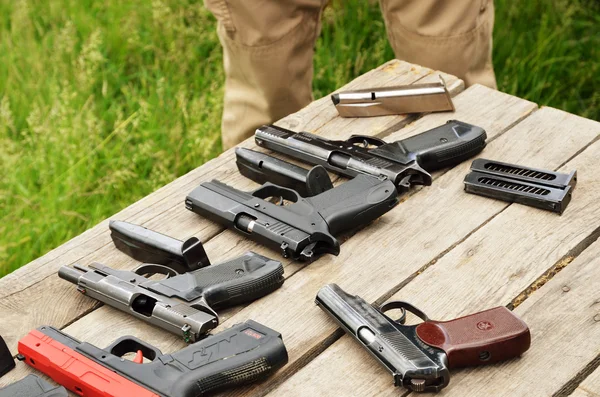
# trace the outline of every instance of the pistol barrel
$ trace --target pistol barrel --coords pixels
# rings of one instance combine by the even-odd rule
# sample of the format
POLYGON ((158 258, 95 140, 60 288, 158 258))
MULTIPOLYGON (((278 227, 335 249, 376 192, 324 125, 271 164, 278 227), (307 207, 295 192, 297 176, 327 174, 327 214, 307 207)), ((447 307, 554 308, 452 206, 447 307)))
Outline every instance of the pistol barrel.
POLYGON ((59 269, 58 273, 59 277, 74 284, 78 284, 79 282, 80 276, 86 272, 81 271, 74 267, 64 266, 63 266, 59 269))

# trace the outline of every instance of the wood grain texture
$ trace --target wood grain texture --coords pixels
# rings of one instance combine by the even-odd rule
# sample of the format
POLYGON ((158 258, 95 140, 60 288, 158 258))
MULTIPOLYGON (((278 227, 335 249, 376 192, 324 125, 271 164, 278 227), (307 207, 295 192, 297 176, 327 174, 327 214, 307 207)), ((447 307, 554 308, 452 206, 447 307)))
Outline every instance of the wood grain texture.
MULTIPOLYGON (((59 258, 62 263, 70 263, 82 258, 93 250, 108 245, 110 241, 107 231, 107 220, 96 226, 27 265, 0 279, 0 298, 18 291, 55 272, 55 269, 47 270, 46 265, 59 258)), ((115 215, 114 218, 133 220, 141 224, 145 224, 156 218, 165 211, 173 211, 174 200, 179 205, 179 196, 184 195, 191 189, 206 179, 214 177, 214 172, 226 165, 225 170, 232 174, 236 174, 235 167, 231 167, 234 151, 230 150, 135 203, 115 215), (175 200, 170 196, 177 195, 175 200)), ((377 83, 383 86, 397 83, 404 84, 409 84, 422 78, 433 71, 419 67, 401 61, 391 61, 347 84, 343 89, 362 86, 368 83, 377 83)), ((322 119, 324 124, 330 118, 324 114, 320 116, 327 98, 322 98, 296 113, 281 120, 276 124, 287 125, 296 125, 301 129, 306 129, 315 122, 322 119)), ((157 227, 176 224, 176 222, 162 222, 156 220, 157 227)), ((251 139, 241 144, 246 147, 254 145, 251 139)), ((450 81, 456 85, 457 78, 450 81)), ((180 228, 175 227, 174 233, 180 228)), ((197 231, 202 229, 197 227, 197 231)), ((182 238, 187 236, 182 234, 182 238)))
POLYGON ((598 368, 583 381, 570 396, 574 397, 600 397, 600 368, 598 368))
MULTIPOLYGON (((420 308, 432 318, 441 320, 454 318, 496 306, 508 304, 549 268, 566 256, 579 250, 600 234, 600 176, 597 172, 597 160, 600 155, 600 142, 596 142, 569 162, 560 171, 578 170, 579 179, 573 200, 563 216, 518 205, 511 205, 418 275, 389 299, 408 301, 420 308)), ((325 395, 396 395, 390 375, 351 338, 345 335, 271 394, 276 395, 293 395, 300 385, 304 385, 303 391, 325 395), (354 371, 354 367, 361 367, 364 371, 354 371)), ((499 159, 514 163, 517 156, 529 155, 521 163, 551 169, 562 163, 557 157, 562 138, 561 129, 566 127, 579 132, 586 131, 590 141, 600 134, 600 124, 545 107, 493 142, 490 146, 506 144, 505 153, 499 159), (538 138, 543 138, 547 144, 533 155, 538 138), (533 143, 526 143, 526 139, 533 139, 533 143), (527 145, 519 148, 510 145, 527 145)), ((543 357, 530 358, 528 352, 516 371, 508 363, 495 366, 489 371, 490 379, 481 379, 478 372, 463 383, 465 387, 456 386, 461 375, 451 374, 451 384, 444 393, 458 396, 499 395, 542 395, 536 387, 539 383, 531 380, 543 378, 545 384, 552 384, 557 389, 580 369, 575 366, 566 371, 564 367, 555 365, 544 366, 543 357), (542 370, 535 374, 527 373, 526 368, 540 366, 548 372, 542 376, 542 370), (494 379, 501 385, 489 392, 485 386, 494 379)), ((551 329, 563 328, 571 332, 565 343, 577 335, 584 342, 588 339, 589 329, 579 334, 568 320, 563 320, 561 307, 555 307, 544 314, 558 324, 551 329)), ((337 282, 341 287, 370 301, 377 299, 367 295, 364 290, 351 288, 351 283, 337 282)), ((600 300, 599 290, 589 285, 579 289, 587 290, 590 298, 600 300)), ((580 321, 589 321, 591 312, 587 309, 573 314, 580 321)), ((553 342, 538 346, 541 352, 552 355, 553 342)), ((535 344, 536 332, 546 333, 545 327, 536 328, 525 318, 532 330, 535 344)), ((584 250, 581 261, 595 257, 597 251, 584 250)), ((598 348, 592 347, 587 354, 593 358, 598 354, 598 348)), ((486 204, 482 202, 473 206, 471 210, 484 208, 486 204)), ((463 213, 453 212, 448 216, 463 217, 463 213)), ((594 250, 600 249, 600 243, 596 243, 594 250)), ((584 358, 579 364, 588 364, 584 358)))
MULTIPOLYGON (((481 87, 475 87, 456 98, 457 112, 451 116, 462 120, 481 125, 488 130, 488 135, 492 138, 499 135, 529 112, 535 109, 535 104, 522 100, 518 100, 501 93, 481 87), (485 115, 481 118, 469 111, 470 103, 480 102, 480 95, 485 95, 489 108, 477 109, 485 115), (494 112, 490 109, 496 109, 495 116, 491 117, 494 112), (496 120, 492 124, 489 120, 496 120)), ((129 322, 128 328, 118 327, 107 329, 97 329, 97 323, 109 324, 117 311, 107 307, 103 307, 94 312, 94 316, 87 315, 66 328, 66 332, 99 346, 103 346, 124 333, 124 329, 137 329, 135 335, 147 340, 145 328, 139 327, 139 322, 133 318, 124 319, 129 322)), ((256 310, 264 316, 273 311, 282 316, 294 312, 294 307, 282 314, 281 307, 287 306, 287 302, 302 292, 303 280, 313 275, 302 276, 307 272, 311 273, 311 269, 328 269, 340 271, 330 267, 328 262, 325 266, 318 265, 324 258, 296 274, 293 278, 300 277, 300 282, 296 281, 291 286, 292 296, 288 295, 288 291, 283 291, 275 297, 274 294, 259 301, 250 306, 258 305, 263 306, 256 310)), ((207 244, 207 252, 222 251, 231 256, 239 254, 247 249, 249 242, 235 234, 227 231, 222 233, 222 238, 211 239, 207 244)), ((222 325, 226 327, 231 324, 251 318, 261 321, 262 319, 251 314, 241 313, 226 321, 222 325)), ((299 299, 294 305, 313 311, 312 302, 316 290, 307 294, 303 301, 299 299)), ((349 274, 354 273, 359 274, 364 267, 363 263, 357 261, 348 270, 349 274)), ((437 201, 436 197, 430 196, 429 202, 424 205, 417 206, 416 214, 427 209, 432 201, 437 201)), ((413 227, 408 231, 416 234, 420 232, 417 214, 413 227)), ((413 135, 427 129, 411 126, 413 135)), ((310 283, 317 288, 325 282, 318 279, 310 283)), ((300 322, 302 313, 297 312, 294 317, 300 322)), ((168 347, 158 344, 163 351, 171 351, 168 347)), ((484 217, 474 222, 473 227, 487 218, 484 217)), ((282 331, 268 321, 263 321, 267 325, 282 331)), ((169 335, 161 331, 152 329, 160 334, 169 335)), ((401 222, 402 215, 395 217, 401 222)), ((315 328, 312 333, 318 333, 319 329, 315 328)), ((286 344, 290 345, 285 332, 286 344)), ((435 250, 431 255, 435 255, 440 251, 435 250)), ((334 275, 327 279, 336 279, 334 275)), ((458 175, 460 181, 463 175, 458 175)), ((397 246, 398 251, 403 247, 397 246)), ((284 287, 292 280, 287 281, 284 287)))
MULTIPOLYGON (((452 386, 446 394, 450 396, 477 396, 485 394, 497 396, 551 396, 588 364, 592 360, 600 354, 600 290, 597 285, 600 278, 600 242, 596 242, 550 281, 514 310, 530 327, 532 335, 532 346, 520 359, 494 366, 462 371, 454 376, 452 386)), ((600 152, 600 144, 595 149, 596 160, 600 152)))
MULTIPOLYGON (((96 260, 116 268, 132 268, 138 263, 115 249, 109 237, 108 224, 106 220, 60 247, 0 280, 0 331, 14 353, 17 339, 31 329, 44 324, 61 327, 77 319, 94 308, 96 303, 74 293, 73 286, 56 277, 59 266, 79 263, 86 265, 96 260), (56 298, 49 301, 48 294, 56 298)), ((222 232, 223 228, 186 210, 183 205, 185 195, 202 182, 212 179, 218 179, 242 189, 248 190, 256 186, 236 171, 234 150, 229 150, 217 158, 196 169, 118 213, 111 218, 137 223, 180 239, 195 235, 205 242, 222 232)), ((434 71, 399 61, 391 61, 348 84, 345 88, 363 87, 374 84, 382 86, 413 83, 431 75, 434 71)), ((282 119, 279 123, 301 129, 310 129, 338 116, 329 114, 332 106, 328 97, 313 103, 299 112, 282 119)), ((207 243, 207 251, 211 260, 217 263, 223 259, 229 258, 227 246, 247 246, 246 250, 255 249, 237 236, 228 241, 223 249, 215 250, 207 243)), ((354 131, 332 129, 320 133, 333 138, 340 139, 349 137, 354 131)), ((462 81, 450 76, 445 76, 454 94, 462 89, 462 81)), ((256 252, 263 252, 277 258, 277 254, 257 247, 256 252)), ((249 138, 242 146, 255 148, 253 140, 249 138)), ((397 121, 406 117, 398 116, 393 118, 397 121)))
MULTIPOLYGON (((353 134, 372 134, 391 141, 417 134, 454 118, 486 128, 489 145, 480 156, 544 168, 578 169, 580 180, 571 203, 564 216, 466 194, 462 190, 462 180, 471 162, 435 174, 434 186, 413 190, 400 205, 367 228, 345 236, 340 257, 325 256, 309 266, 285 261, 286 281, 280 290, 251 304, 221 312, 220 330, 250 318, 282 332, 290 357, 290 363, 268 380, 256 386, 229 391, 226 395, 263 395, 272 390, 274 395, 398 395, 403 393, 392 386, 391 378, 372 358, 337 328, 313 303, 318 288, 331 281, 371 302, 389 297, 411 301, 435 318, 446 319, 510 302, 553 264, 568 255, 580 253, 600 231, 600 180, 596 163, 600 155, 600 143, 590 143, 600 136, 600 124, 549 108, 537 109, 535 104, 476 85, 454 97, 457 112, 431 114, 421 118, 397 116, 357 119, 340 119, 328 96, 316 101, 303 110, 276 123, 287 128, 312 131, 332 139, 344 139, 353 134)), ((598 241, 515 310, 530 324, 534 339, 532 348, 523 358, 487 368, 453 372, 450 385, 443 394, 466 396, 493 395, 548 395, 566 385, 584 367, 600 354, 597 322, 598 308, 598 241), (585 334, 594 339, 594 344, 580 337, 585 334)), ((59 265, 97 260, 118 268, 130 268, 138 263, 112 247, 106 221, 0 281, 0 334, 9 333, 9 346, 32 328, 45 324, 65 327, 64 331, 79 339, 103 347, 124 334, 132 334, 168 352, 184 347, 182 340, 109 307, 99 307, 94 301, 75 292, 74 286, 54 276, 59 265)), ((280 259, 278 253, 258 245, 236 233, 228 231, 182 208, 185 195, 199 183, 215 178, 246 191, 257 186, 238 174, 232 149, 112 217, 140 224, 181 239, 195 234, 203 240, 212 262, 218 262, 250 250, 280 259)), ((394 60, 348 84, 344 89, 426 82, 437 78, 431 70, 394 60)), ((31 370, 23 364, 0 380, 0 386, 18 380, 31 370)), ((595 390, 595 372, 581 383, 575 394, 595 390)), ((446 75, 451 92, 455 95, 464 89, 461 81, 446 75)), ((252 139, 241 146, 256 148, 252 139)))
MULTIPOLYGON (((378 296, 395 286, 397 278, 405 277, 450 247, 505 205, 488 200, 484 203, 488 212, 472 214, 458 228, 442 216, 447 211, 446 203, 455 211, 466 211, 476 197, 462 193, 462 180, 467 164, 463 164, 461 170, 452 170, 438 179, 433 186, 410 197, 398 207, 373 224, 359 232, 344 243, 340 257, 324 257, 299 271, 286 281, 281 289, 243 309, 221 325, 220 329, 251 318, 282 332, 292 361, 278 376, 285 377, 288 371, 294 371, 312 352, 321 350, 321 346, 336 329, 312 303, 317 290, 327 282, 350 280, 360 288, 368 289, 372 295, 378 296), (440 239, 434 231, 441 228, 447 232, 445 239, 440 239), (422 257, 416 258, 405 254, 414 251, 420 252, 422 257), (365 246, 379 249, 364 250, 365 246), (377 271, 373 270, 374 265, 381 267, 377 271), (402 268, 404 276, 397 274, 402 268), (429 249, 423 250, 424 244, 429 249), (402 263, 395 263, 400 258, 402 263), (369 272, 364 272, 369 265, 369 272)), ((475 87, 472 91, 467 90, 456 99, 457 111, 452 117, 484 126, 491 138, 498 136, 526 114, 535 108, 535 104, 522 100, 509 99, 506 95, 481 87, 475 87), (484 111, 480 108, 473 114, 468 103, 479 103, 482 90, 486 95, 488 107, 484 111), (493 113, 495 122, 491 123, 490 118, 493 113), (485 117, 478 117, 480 111, 485 117)), ((101 346, 122 334, 119 329, 107 329, 97 332, 92 330, 100 321, 87 315, 65 329, 74 336, 101 346)), ((230 232, 224 232, 207 243, 207 250, 221 251, 220 246, 224 246, 229 254, 241 254, 246 247, 231 247, 235 236, 230 232)), ((112 316, 114 310, 104 307, 93 313, 108 322, 112 316)), ((492 142, 486 150, 503 152, 503 144, 492 142)), ((574 153, 584 144, 583 136, 580 145, 567 146, 566 151, 574 153)), ((411 125, 412 134, 423 132, 423 128, 411 125)), ((141 329, 136 336, 146 339, 141 329)), ((133 327, 139 322, 130 318, 133 327)), ((531 140, 538 136, 533 134, 531 140)))

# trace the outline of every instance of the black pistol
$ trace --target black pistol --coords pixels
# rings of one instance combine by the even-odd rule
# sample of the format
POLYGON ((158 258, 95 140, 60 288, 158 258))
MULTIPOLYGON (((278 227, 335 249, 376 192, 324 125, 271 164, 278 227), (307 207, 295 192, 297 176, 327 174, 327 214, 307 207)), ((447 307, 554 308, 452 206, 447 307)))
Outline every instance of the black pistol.
POLYGON ((353 179, 339 186, 312 197, 303 198, 294 190, 268 183, 253 191, 243 192, 216 180, 203 183, 187 196, 185 202, 186 208, 209 219, 235 230, 261 243, 280 250, 283 257, 303 261, 312 261, 319 255, 325 253, 339 255, 340 245, 336 237, 341 233, 364 225, 383 215, 398 203, 397 191, 393 183, 385 177, 375 177, 364 175, 358 175, 353 179), (273 197, 277 203, 269 201, 273 197), (289 204, 283 205, 287 200, 289 204))
POLYGON ((321 165, 327 169, 348 177, 364 174, 376 177, 386 177, 395 184, 401 195, 413 185, 432 185, 431 171, 455 165, 477 154, 485 147, 486 133, 482 128, 466 123, 450 119, 446 124, 405 139, 390 143, 375 137, 363 135, 354 135, 345 141, 328 140, 307 132, 295 132, 272 125, 266 125, 256 129, 255 138, 257 145, 282 153, 311 164, 321 165))

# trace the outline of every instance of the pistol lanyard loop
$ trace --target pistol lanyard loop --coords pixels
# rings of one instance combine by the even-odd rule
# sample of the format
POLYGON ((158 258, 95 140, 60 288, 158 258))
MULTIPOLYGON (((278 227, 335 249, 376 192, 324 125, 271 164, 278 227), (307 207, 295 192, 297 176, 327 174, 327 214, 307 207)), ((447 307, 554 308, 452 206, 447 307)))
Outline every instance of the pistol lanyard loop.
POLYGON ((399 319, 395 320, 398 324, 404 324, 406 317, 406 311, 408 311, 420 318, 424 321, 430 321, 429 317, 422 311, 411 304, 407 302, 401 301, 391 301, 386 303, 379 308, 382 313, 394 309, 400 309, 402 313, 399 319))

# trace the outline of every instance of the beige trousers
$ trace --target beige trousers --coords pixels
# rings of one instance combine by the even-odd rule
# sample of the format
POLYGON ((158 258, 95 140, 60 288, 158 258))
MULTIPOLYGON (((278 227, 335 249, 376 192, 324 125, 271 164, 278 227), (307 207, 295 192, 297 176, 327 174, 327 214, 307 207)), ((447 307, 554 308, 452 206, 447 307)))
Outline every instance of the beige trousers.
MULTIPOLYGON (((302 108, 312 101, 313 49, 320 30, 320 17, 327 0, 205 0, 205 4, 218 20, 218 35, 223 46, 224 66, 226 76, 222 134, 224 148, 229 148, 252 135, 258 126, 271 123, 302 108)), ((491 58, 494 11, 493 0, 380 0, 380 5, 385 21, 389 40, 396 58, 452 74, 461 78, 469 85, 478 83, 494 88, 496 84, 491 58)))

